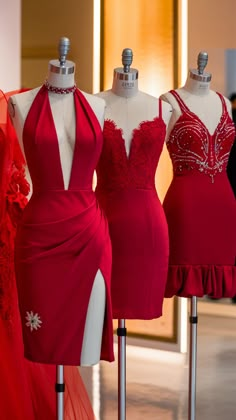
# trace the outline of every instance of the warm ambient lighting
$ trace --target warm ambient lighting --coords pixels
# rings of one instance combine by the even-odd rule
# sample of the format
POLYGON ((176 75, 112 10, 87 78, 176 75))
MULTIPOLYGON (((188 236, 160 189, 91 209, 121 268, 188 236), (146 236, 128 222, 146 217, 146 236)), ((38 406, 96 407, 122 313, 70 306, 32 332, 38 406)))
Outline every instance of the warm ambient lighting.
POLYGON ((99 0, 94 0, 93 3, 93 93, 95 93, 99 92, 100 88, 100 48, 101 26, 101 1, 99 0))
POLYGON ((180 27, 180 61, 181 59, 180 76, 181 86, 183 86, 184 85, 187 78, 188 66, 188 0, 181 0, 180 5, 180 23, 179 21, 180 27))
POLYGON ((139 69, 139 88, 144 91, 154 96, 158 96, 169 89, 173 88, 174 70, 174 13, 173 0, 157 0, 148 2, 145 0, 123 0, 104 0, 104 25, 103 48, 104 52, 103 57, 103 88, 108 89, 112 86, 113 68, 122 66, 121 59, 121 53, 124 48, 132 48, 134 56, 132 67, 139 69))
MULTIPOLYGON (((179 23, 180 31, 179 37, 180 49, 180 83, 182 87, 184 85, 187 78, 188 68, 188 0, 180 0, 179 11, 180 19, 179 23)), ((180 352, 185 353, 187 352, 188 338, 188 300, 184 298, 179 298, 179 321, 181 325, 179 329, 179 340, 180 352)))

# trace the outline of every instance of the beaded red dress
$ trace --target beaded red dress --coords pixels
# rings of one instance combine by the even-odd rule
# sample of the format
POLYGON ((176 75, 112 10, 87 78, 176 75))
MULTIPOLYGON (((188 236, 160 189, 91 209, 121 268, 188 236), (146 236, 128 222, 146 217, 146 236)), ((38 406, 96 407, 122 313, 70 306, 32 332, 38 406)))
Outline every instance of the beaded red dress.
POLYGON ((16 275, 26 357, 31 360, 43 363, 70 365, 80 365, 80 361, 87 311, 92 288, 98 269, 102 272, 106 287, 106 308, 104 322, 101 358, 110 361, 114 361, 112 314, 110 296, 111 248, 107 222, 99 208, 92 187, 93 173, 101 152, 103 140, 100 125, 92 109, 81 92, 77 89, 73 92, 76 120, 76 136, 69 186, 67 191, 64 187, 63 175, 60 159, 58 141, 49 100, 47 87, 43 85, 37 94, 28 113, 23 130, 23 141, 26 158, 33 185, 33 193, 25 209, 17 230, 15 255, 16 275))
POLYGON ((236 292, 236 269, 235 265, 236 247, 236 202, 226 174, 226 169, 230 150, 234 140, 235 132, 234 125, 228 113, 223 95, 218 94, 222 104, 222 116, 212 136, 196 114, 190 111, 176 91, 171 91, 179 104, 182 114, 175 124, 168 139, 167 146, 173 165, 174 176, 163 203, 169 228, 170 250, 169 271, 166 292, 167 298, 176 295, 186 297, 207 295, 217 298, 234 296, 236 292))
MULTIPOLYGON (((0 90, 0 371, 1 375, 0 390, 0 419, 5 420, 56 420, 56 401, 55 390, 56 370, 55 366, 42 365, 28 361, 24 358, 23 339, 18 306, 14 265, 14 242, 17 224, 21 217, 23 209, 27 202, 27 195, 29 191, 29 186, 25 178, 24 168, 25 164, 22 154, 18 145, 14 130, 7 116, 7 96, 20 92, 12 92, 6 96, 0 90)), ((68 366, 65 370, 65 382, 66 386, 65 397, 65 419, 70 420, 94 420, 94 416, 90 402, 77 368, 68 366)))
POLYGON ((138 128, 133 131, 132 140, 129 156, 127 156, 121 129, 117 128, 114 122, 106 119, 104 126, 104 145, 101 157, 97 169, 97 186, 96 193, 100 204, 108 218, 109 228, 112 245, 112 279, 111 286, 113 313, 113 318, 124 319, 150 319, 160 317, 162 313, 162 307, 168 267, 168 230, 165 215, 157 194, 154 181, 156 169, 163 146, 166 131, 166 127, 162 117, 161 101, 159 101, 159 116, 153 120, 142 122, 138 128))

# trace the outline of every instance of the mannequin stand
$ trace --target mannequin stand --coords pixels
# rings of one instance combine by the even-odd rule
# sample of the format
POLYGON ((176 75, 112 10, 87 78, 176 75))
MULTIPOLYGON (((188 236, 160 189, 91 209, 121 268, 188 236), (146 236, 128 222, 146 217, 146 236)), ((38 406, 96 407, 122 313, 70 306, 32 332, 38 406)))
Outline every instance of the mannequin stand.
POLYGON ((64 375, 64 369, 63 365, 57 365, 57 380, 55 388, 57 395, 57 420, 64 420, 64 394, 65 390, 64 375))
POLYGON ((126 334, 125 319, 119 319, 118 322, 117 337, 118 335, 118 420, 126 420, 126 334))
POLYGON ((190 339, 189 362, 189 391, 188 414, 188 420, 196 420, 196 376, 197 370, 196 372, 197 362, 197 325, 198 321, 197 310, 197 297, 193 296, 191 299, 191 307, 189 320, 191 328, 190 329, 190 339))

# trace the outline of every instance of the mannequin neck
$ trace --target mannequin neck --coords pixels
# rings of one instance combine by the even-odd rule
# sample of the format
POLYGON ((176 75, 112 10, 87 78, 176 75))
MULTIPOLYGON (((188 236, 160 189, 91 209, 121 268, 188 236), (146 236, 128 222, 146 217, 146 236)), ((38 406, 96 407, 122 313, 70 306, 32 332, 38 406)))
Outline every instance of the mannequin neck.
POLYGON ((54 87, 61 88, 69 88, 74 86, 75 84, 75 74, 74 72, 75 68, 74 63, 66 61, 66 65, 67 64, 65 68, 67 73, 63 74, 62 69, 57 64, 55 67, 55 61, 50 61, 48 69, 47 80, 50 85, 54 87))
POLYGON ((196 80, 192 78, 191 79, 191 75, 189 75, 183 88, 184 89, 192 94, 201 96, 208 95, 210 90, 210 80, 209 82, 196 80))
POLYGON ((122 97, 129 98, 137 95, 138 91, 138 71, 134 69, 131 69, 129 73, 125 73, 122 69, 115 69, 114 72, 112 88, 112 92, 117 95, 122 97))

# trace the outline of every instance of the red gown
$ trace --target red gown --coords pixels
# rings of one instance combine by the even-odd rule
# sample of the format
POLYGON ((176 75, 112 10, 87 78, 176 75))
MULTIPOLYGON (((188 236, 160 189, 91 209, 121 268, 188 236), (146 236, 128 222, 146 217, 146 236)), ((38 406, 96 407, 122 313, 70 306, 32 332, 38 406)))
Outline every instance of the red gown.
POLYGON ((97 169, 97 186, 96 193, 100 203, 108 219, 110 235, 112 244, 112 280, 111 284, 113 315, 114 318, 139 319, 150 319, 160 317, 162 313, 162 306, 167 276, 168 264, 168 230, 165 216, 155 188, 155 172, 164 143, 166 127, 161 114, 161 101, 159 101, 159 116, 153 120, 142 122, 138 128, 133 131, 132 142, 129 157, 127 157, 121 129, 117 128, 114 122, 109 120, 105 121, 104 130, 104 145, 101 157, 97 169))
POLYGON ((167 298, 176 295, 186 297, 207 295, 217 298, 234 296, 236 292, 236 269, 235 265, 236 247, 236 203, 231 187, 227 178, 226 169, 230 150, 234 140, 235 131, 233 123, 228 113, 224 98, 218 94, 222 104, 222 116, 212 136, 197 115, 189 110, 176 91, 171 91, 179 104, 182 114, 177 121, 170 134, 167 145, 173 165, 174 176, 163 203, 169 228, 170 250, 169 271, 166 292, 167 298))
MULTIPOLYGON (((16 228, 27 200, 29 187, 24 174, 24 160, 17 142, 13 128, 7 117, 7 98, 0 90, 0 373, 1 377, 0 390, 0 420, 51 420, 56 419, 56 401, 55 390, 56 370, 55 366, 43 365, 27 361, 24 357, 22 335, 16 288, 14 268, 14 243, 16 228)), ((94 416, 90 402, 77 368, 67 366, 65 370, 65 381, 66 385, 65 400, 65 420, 94 420, 94 416)))
POLYGON ((81 352, 88 305, 96 273, 100 269, 105 280, 107 298, 103 334, 101 358, 110 361, 114 361, 113 348, 113 333, 110 294, 111 248, 107 223, 98 206, 92 187, 93 173, 101 152, 103 139, 100 125, 93 111, 83 95, 77 88, 73 94, 76 116, 76 136, 69 188, 65 191, 59 152, 58 142, 49 100, 47 88, 43 85, 37 94, 28 113, 23 130, 23 143, 27 162, 33 185, 33 193, 25 209, 17 230, 15 255, 16 275, 24 341, 25 355, 29 360, 44 363, 68 365, 80 365, 81 352))

